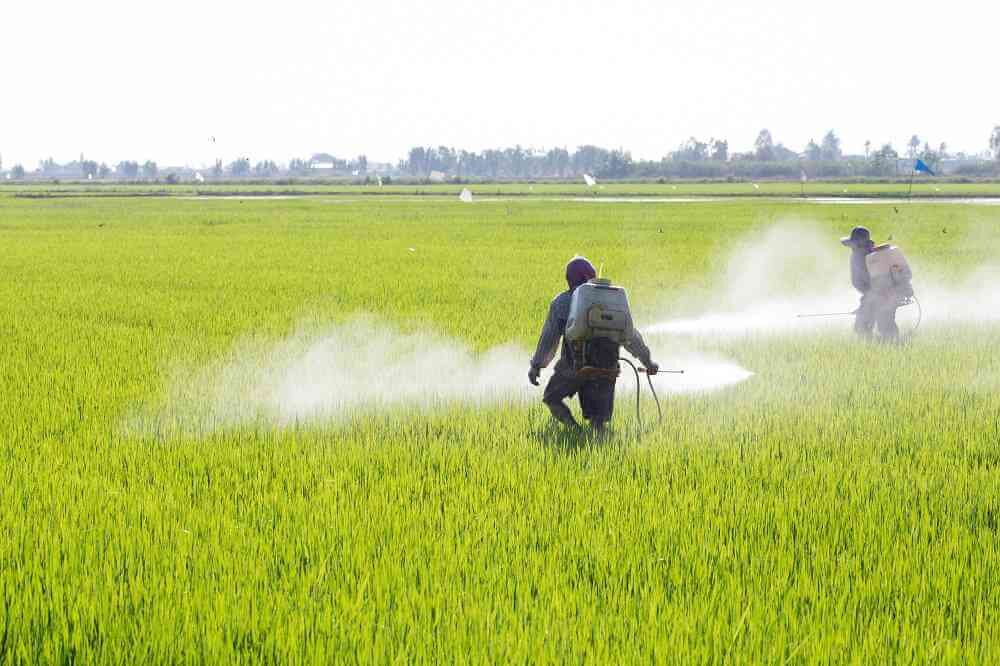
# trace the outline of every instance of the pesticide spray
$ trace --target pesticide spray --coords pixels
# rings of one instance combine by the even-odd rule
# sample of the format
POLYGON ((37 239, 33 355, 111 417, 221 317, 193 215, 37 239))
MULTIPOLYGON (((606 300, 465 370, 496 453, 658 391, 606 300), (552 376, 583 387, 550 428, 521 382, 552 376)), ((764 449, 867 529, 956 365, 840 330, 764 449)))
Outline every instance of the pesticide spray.
MULTIPOLYGON (((538 399, 524 376, 524 360, 531 354, 513 342, 478 352, 462 341, 430 331, 409 332, 372 317, 360 317, 332 326, 302 325, 289 336, 276 342, 244 341, 236 344, 222 357, 203 367, 176 367, 168 384, 165 402, 131 413, 123 426, 128 432, 146 435, 200 435, 240 427, 282 428, 313 424, 348 423, 354 419, 394 410, 425 412, 462 405, 474 409, 501 406, 520 406, 538 399)), ((740 381, 751 374, 725 359, 685 355, 667 359, 683 364, 688 373, 661 380, 660 389, 677 394, 710 392, 740 381)))

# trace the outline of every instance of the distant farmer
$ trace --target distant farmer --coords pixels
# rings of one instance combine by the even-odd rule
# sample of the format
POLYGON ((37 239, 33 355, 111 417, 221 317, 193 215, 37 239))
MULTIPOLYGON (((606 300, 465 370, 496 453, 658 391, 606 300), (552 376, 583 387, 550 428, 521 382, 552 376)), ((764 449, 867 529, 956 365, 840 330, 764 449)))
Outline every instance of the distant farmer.
POLYGON ((613 414, 614 390, 619 368, 618 363, 619 349, 622 345, 645 366, 649 374, 656 374, 658 366, 650 357, 650 351, 637 330, 633 327, 624 290, 613 286, 607 280, 597 280, 595 268, 585 257, 575 257, 566 266, 567 289, 552 300, 528 374, 529 381, 537 387, 541 369, 547 366, 555 356, 562 338, 561 352, 552 376, 545 389, 543 400, 556 420, 574 428, 578 425, 564 400, 578 394, 584 419, 596 430, 602 430, 613 414), (571 315, 574 293, 584 285, 581 293, 598 300, 576 303, 577 309, 588 308, 588 314, 578 317, 571 315), (591 312, 596 312, 602 323, 591 326, 591 312), (572 327, 573 341, 567 339, 567 324, 572 327))
POLYGON ((897 307, 907 303, 913 292, 911 284, 912 273, 900 249, 888 244, 875 246, 867 228, 859 226, 854 228, 849 236, 841 239, 841 243, 852 250, 850 263, 852 284, 861 294, 861 301, 855 313, 854 331, 863 338, 872 339, 873 329, 877 327, 881 340, 889 342, 898 342, 899 332, 895 319, 897 307))

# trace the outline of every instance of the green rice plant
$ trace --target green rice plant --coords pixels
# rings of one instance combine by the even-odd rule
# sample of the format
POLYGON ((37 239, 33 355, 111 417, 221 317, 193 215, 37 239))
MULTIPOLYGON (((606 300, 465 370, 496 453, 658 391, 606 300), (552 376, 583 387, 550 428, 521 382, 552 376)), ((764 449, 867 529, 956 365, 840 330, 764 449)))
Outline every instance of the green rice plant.
MULTIPOLYGON (((1000 525, 999 324, 988 309, 951 320, 932 317, 907 347, 860 344, 850 335, 850 320, 817 330, 651 338, 657 356, 682 348, 725 356, 756 373, 749 380, 715 392, 666 396, 664 423, 637 428, 626 395, 619 402, 614 431, 607 438, 578 437, 552 425, 536 391, 528 402, 401 404, 327 419, 212 421, 212 379, 234 363, 260 359, 302 329, 318 334, 363 314, 403 334, 431 331, 479 353, 508 343, 530 349, 568 257, 584 252, 627 287, 640 324, 715 311, 734 248, 781 223, 835 240, 859 222, 905 247, 921 278, 962 290, 969 276, 996 257, 997 207, 944 204, 829 206, 767 199, 655 204, 386 198, 255 200, 0 197, 0 630, 0 662, 686 662, 991 662, 1000 654, 997 529, 1000 525)), ((250 400, 254 382, 238 374, 222 388, 226 400, 250 400)), ((828 277, 851 302, 846 253, 841 271, 828 277)), ((370 381, 403 382, 373 366, 370 381)), ((806 276, 789 275, 791 293, 806 276)))

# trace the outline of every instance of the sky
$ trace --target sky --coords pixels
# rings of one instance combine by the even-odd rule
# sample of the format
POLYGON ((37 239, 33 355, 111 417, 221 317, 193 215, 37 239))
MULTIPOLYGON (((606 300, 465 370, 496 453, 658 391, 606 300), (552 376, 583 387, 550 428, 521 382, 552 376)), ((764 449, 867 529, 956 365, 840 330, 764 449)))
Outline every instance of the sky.
POLYGON ((280 2, 85 0, 40 2, 6 0, 0 14, 0 151, 5 169, 20 162, 30 169, 47 156, 64 163, 80 156, 113 164, 125 159, 194 166, 241 157, 282 161, 319 152, 396 163, 412 145, 443 145, 472 150, 519 145, 540 149, 590 144, 631 150, 634 158, 658 159, 690 137, 728 139, 732 151, 748 150, 762 127, 795 151, 833 128, 847 153, 862 153, 864 141, 903 148, 911 135, 971 153, 986 150, 991 129, 1000 122, 1000 86, 996 81, 996 42, 1000 33, 1000 3, 958 0, 946 3, 777 0, 767 2, 675 1, 558 2, 511 0, 501 2, 284 0, 280 2))

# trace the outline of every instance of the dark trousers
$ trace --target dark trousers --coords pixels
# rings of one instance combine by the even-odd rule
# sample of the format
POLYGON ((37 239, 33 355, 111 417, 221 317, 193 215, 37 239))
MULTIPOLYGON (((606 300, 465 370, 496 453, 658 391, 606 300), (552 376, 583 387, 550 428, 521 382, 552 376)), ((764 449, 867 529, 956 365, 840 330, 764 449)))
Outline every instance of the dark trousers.
POLYGON ((594 427, 601 427, 613 417, 615 381, 608 379, 582 379, 557 373, 551 377, 545 389, 543 400, 557 420, 567 424, 576 424, 568 407, 563 401, 575 395, 579 396, 584 419, 589 420, 594 427))
POLYGON ((895 319, 899 298, 894 291, 878 292, 873 290, 864 294, 856 314, 854 329, 857 334, 865 338, 872 338, 873 330, 877 327, 881 339, 888 341, 898 341, 899 331, 895 319))

